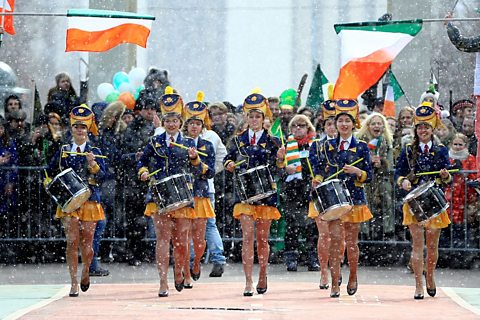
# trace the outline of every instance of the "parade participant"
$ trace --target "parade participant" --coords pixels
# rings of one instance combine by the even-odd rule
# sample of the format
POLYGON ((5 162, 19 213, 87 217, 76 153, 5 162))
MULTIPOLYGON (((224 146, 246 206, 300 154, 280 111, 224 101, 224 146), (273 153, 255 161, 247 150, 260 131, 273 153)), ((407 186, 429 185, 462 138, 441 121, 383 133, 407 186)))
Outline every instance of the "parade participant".
MULTIPOLYGON (((319 289, 329 289, 328 272, 330 251, 334 257, 330 262, 330 268, 333 268, 331 272, 338 272, 337 278, 339 283, 341 283, 340 266, 340 259, 344 252, 344 240, 343 227, 339 219, 328 222, 322 219, 318 211, 315 207, 312 200, 309 202, 308 218, 315 219, 318 232, 318 239, 317 246, 318 256, 320 263, 320 273, 321 273, 319 289)), ((324 119, 324 138, 319 141, 313 142, 310 154, 315 154, 311 157, 318 157, 319 148, 325 141, 335 139, 338 134, 335 124, 335 101, 327 100, 322 103, 322 119, 324 119)))
POLYGON ((89 269, 93 256, 92 242, 97 221, 105 219, 104 212, 100 202, 100 187, 106 172, 104 161, 101 157, 101 150, 91 144, 88 139, 88 131, 97 136, 98 132, 93 112, 85 104, 73 108, 70 114, 70 121, 73 140, 68 144, 62 145, 58 151, 51 160, 47 171, 48 175, 44 183, 46 186, 51 182, 50 178, 68 168, 72 168, 79 177, 87 184, 91 191, 91 196, 80 208, 70 213, 63 212, 59 205, 56 211, 56 218, 61 219, 67 239, 66 258, 71 280, 70 297, 77 297, 79 293, 79 284, 77 279, 78 259, 78 253, 79 247, 83 264, 80 285, 80 289, 84 292, 88 290, 90 285, 89 269))
MULTIPOLYGON (((394 178, 398 186, 407 191, 421 185, 426 182, 435 180, 439 184, 446 184, 451 181, 451 177, 447 169, 449 165, 448 149, 443 145, 434 143, 433 132, 440 124, 440 120, 431 103, 425 101, 415 111, 414 119, 415 131, 414 140, 403 149, 397 162, 394 178), (419 172, 439 171, 439 175, 428 175, 416 176, 419 172)), ((404 202, 403 209, 403 225, 408 226, 412 239, 412 266, 415 276, 416 289, 415 290, 414 299, 423 299, 424 295, 422 276, 424 269, 423 253, 426 239, 427 258, 426 281, 427 293, 433 297, 437 293, 434 278, 434 273, 438 257, 438 246, 441 229, 447 227, 450 222, 447 212, 443 212, 439 215, 424 222, 419 223, 412 214, 408 204, 404 202)))
POLYGON ((207 219, 216 217, 209 197, 209 186, 208 179, 212 179, 215 174, 215 153, 213 145, 210 141, 204 140, 200 135, 205 127, 210 127, 210 119, 208 113, 208 107, 203 101, 204 92, 198 91, 196 101, 189 102, 185 105, 184 116, 186 127, 186 136, 193 139, 195 148, 206 155, 199 155, 202 165, 201 176, 194 179, 193 189, 194 199, 194 214, 191 220, 191 224, 188 238, 193 240, 194 257, 191 269, 189 259, 187 259, 185 269, 185 288, 192 288, 190 277, 197 281, 200 277, 201 272, 200 261, 205 251, 206 245, 205 238, 207 219))
MULTIPOLYGON (((262 128, 265 117, 272 117, 266 99, 262 94, 254 93, 246 97, 243 104, 243 109, 247 116, 248 129, 234 137, 229 147, 224 163, 225 169, 231 172, 248 169, 263 165, 269 165, 270 170, 275 170, 276 164, 283 167, 285 153, 277 155, 279 144, 278 139, 271 136, 262 128)), ((240 220, 243 235, 242 242, 242 258, 246 282, 243 296, 253 296, 253 281, 252 277, 254 256, 254 248, 255 226, 256 232, 258 261, 260 266, 258 283, 256 289, 258 294, 264 294, 267 290, 267 270, 269 254, 269 246, 268 241, 271 221, 280 219, 280 214, 276 207, 276 194, 252 204, 240 202, 237 189, 237 198, 233 213, 234 217, 240 220)))
MULTIPOLYGON (((313 181, 314 186, 318 185, 325 178, 344 170, 337 175, 337 178, 344 181, 353 201, 353 210, 341 217, 342 223, 345 230, 345 238, 350 274, 346 292, 350 295, 354 295, 358 287, 357 272, 359 255, 358 238, 360 223, 371 219, 372 215, 366 204, 366 196, 363 188, 365 183, 370 182, 372 177, 370 155, 367 144, 363 141, 357 140, 353 135, 354 128, 360 128, 358 113, 359 109, 357 100, 344 100, 336 101, 335 122, 339 135, 336 139, 325 141, 319 148, 319 152, 313 153, 310 157, 314 171, 315 177, 313 181), (349 164, 359 161, 355 166, 349 164)), ((337 238, 331 242, 330 256, 332 275, 331 297, 338 298, 340 294, 339 284, 341 247, 334 245, 342 241, 337 238)), ((340 223, 338 221, 335 229, 339 228, 340 223)), ((330 235, 334 234, 330 227, 330 235)), ((339 229, 335 233, 342 233, 339 229)))
MULTIPOLYGON (((141 181, 146 181, 150 179, 150 168, 157 171, 153 176, 156 181, 178 174, 185 174, 189 172, 200 175, 203 166, 194 147, 194 141, 183 136, 180 131, 182 125, 183 101, 180 95, 173 93, 173 88, 167 87, 164 94, 160 100, 160 104, 162 115, 162 125, 166 131, 160 135, 151 137, 143 152, 137 164, 138 175, 141 181)), ((150 211, 148 204, 144 214, 153 215, 156 237, 156 261, 160 279, 159 297, 167 297, 169 293, 167 278, 169 262, 169 256, 170 240, 173 244, 173 251, 175 262, 174 274, 175 280, 175 287, 177 291, 182 291, 184 287, 184 280, 183 271, 185 262, 188 258, 188 240, 186 236, 190 225, 190 219, 194 215, 192 206, 183 207, 163 213, 150 211)))
POLYGON ((286 222, 285 245, 284 256, 288 271, 297 271, 297 261, 300 254, 300 249, 299 236, 303 235, 306 241, 305 245, 307 253, 307 265, 309 271, 319 271, 320 267, 318 263, 318 254, 316 250, 318 239, 315 225, 312 220, 307 219, 307 215, 309 203, 310 185, 310 174, 307 160, 309 153, 309 149, 316 135, 315 129, 307 116, 298 114, 293 117, 288 126, 290 134, 287 139, 286 150, 286 155, 287 163, 285 170, 281 170, 279 174, 280 178, 283 182, 280 189, 283 216, 286 222))

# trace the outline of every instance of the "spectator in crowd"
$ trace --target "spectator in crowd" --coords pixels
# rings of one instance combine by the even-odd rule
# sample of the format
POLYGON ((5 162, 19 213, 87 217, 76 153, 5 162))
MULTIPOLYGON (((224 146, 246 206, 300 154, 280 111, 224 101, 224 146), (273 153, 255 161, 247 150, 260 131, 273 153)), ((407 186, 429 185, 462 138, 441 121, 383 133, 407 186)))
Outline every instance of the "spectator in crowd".
MULTIPOLYGON (((50 121, 48 116, 42 114, 39 117, 31 135, 31 142, 33 149, 33 164, 39 166, 44 166, 48 164, 50 160, 61 145, 61 136, 59 136, 53 127, 51 127, 49 123, 50 121)), ((58 120, 52 114, 52 121, 58 120)))
POLYGON ((223 102, 216 102, 209 105, 209 110, 212 121, 213 122, 212 129, 214 131, 219 135, 224 145, 228 145, 229 142, 233 136, 235 131, 235 126, 231 123, 227 121, 227 117, 228 109, 223 102))
POLYGON ((126 258, 130 265, 135 266, 140 266, 143 259, 149 259, 145 245, 143 240, 147 225, 142 210, 139 210, 139 204, 144 202, 148 190, 147 185, 138 180, 135 168, 138 160, 142 155, 143 149, 154 132, 154 127, 153 123, 156 112, 159 108, 158 101, 151 96, 145 96, 137 99, 136 106, 140 111, 139 113, 127 128, 123 136, 122 149, 122 170, 121 178, 124 183, 125 187, 122 191, 124 196, 126 225, 127 246, 126 258))
POLYGON ((434 130, 434 133, 441 143, 445 145, 445 146, 449 146, 453 138, 457 132, 453 124, 450 120, 445 118, 446 119, 441 119, 442 126, 439 127, 434 130))
POLYGON ((56 86, 49 89, 47 99, 47 103, 54 103, 45 107, 45 113, 54 112, 60 115, 61 118, 64 119, 68 118, 69 113, 73 107, 80 105, 81 102, 72 84, 71 77, 67 73, 63 72, 55 75, 56 86))
MULTIPOLYGON (((401 108, 398 114, 396 131, 393 134, 394 141, 393 142, 393 157, 395 162, 398 157, 402 147, 402 143, 401 141, 404 136, 404 127, 412 128, 413 124, 413 120, 414 110, 411 106, 406 106, 401 108)), ((412 134, 413 136, 413 131, 412 134)))
POLYGON ((379 97, 375 99, 374 106, 372 112, 376 112, 381 114, 383 115, 384 108, 384 104, 385 100, 383 97, 379 97))
POLYGON ((370 150, 373 171, 372 182, 366 185, 365 189, 369 206, 374 218, 362 225, 362 233, 367 234, 369 239, 376 240, 392 239, 395 231, 395 218, 393 212, 392 200, 393 196, 392 179, 390 173, 393 167, 393 136, 388 125, 386 118, 380 113, 374 112, 367 117, 357 135, 359 139, 368 142, 368 146, 370 150))
POLYGON ((128 126, 134 119, 134 112, 130 109, 126 108, 124 114, 123 112, 122 118, 123 122, 128 126))
MULTIPOLYGON (((451 237, 454 247, 465 247, 465 233, 468 229, 468 223, 473 221, 471 216, 475 216, 477 210, 475 207, 477 200, 477 195, 475 191, 472 187, 468 187, 465 193, 466 184, 470 181, 475 181, 476 177, 475 173, 466 174, 460 173, 453 174, 453 183, 446 188, 445 193, 446 198, 450 205, 448 211, 452 221, 451 237)), ((469 140, 463 133, 456 133, 453 138, 450 145, 449 156, 452 169, 467 170, 477 170, 476 158, 468 152, 468 144, 469 140)))
POLYGON ((312 122, 315 128, 316 132, 320 139, 324 138, 325 136, 324 129, 323 124, 324 126, 323 110, 323 106, 321 106, 316 110, 315 114, 313 122, 312 122))
POLYGON ((12 231, 8 229, 9 225, 11 228, 11 218, 17 215, 17 194, 16 190, 17 186, 17 170, 11 168, 6 170, 5 168, 17 165, 18 157, 14 140, 10 138, 6 128, 7 124, 5 121, 0 121, 0 237, 3 238, 13 236, 12 231))
POLYGON ((285 247, 284 255, 287 271, 297 271, 297 266, 301 250, 299 239, 302 235, 306 240, 305 246, 306 256, 306 263, 309 271, 320 271, 317 250, 318 234, 314 221, 307 217, 310 197, 311 175, 307 161, 310 147, 314 140, 316 135, 315 130, 308 117, 304 115, 297 114, 291 120, 289 126, 289 135, 285 146, 286 152, 287 164, 285 170, 281 170, 279 176, 282 181, 280 191, 283 216, 286 222, 285 247))
POLYGON ((387 116, 389 117, 386 117, 388 125, 392 134, 393 135, 396 131, 397 126, 397 122, 396 118, 392 116, 387 116))
POLYGON ((5 100, 4 105, 5 117, 8 117, 8 114, 14 111, 16 111, 22 109, 22 104, 21 100, 17 95, 13 94, 11 95, 9 95, 5 100))
POLYGON ((469 153, 475 156, 476 156, 477 150, 477 139, 474 132, 475 130, 475 118, 472 116, 468 116, 463 119, 462 128, 461 132, 468 138, 468 149, 469 153))
POLYGON ((279 105, 280 101, 279 97, 274 96, 267 98, 269 106, 269 107, 272 113, 272 122, 274 122, 280 115, 280 109, 279 105))
POLYGON ((312 109, 310 107, 306 107, 306 106, 298 109, 297 114, 302 114, 306 116, 311 121, 309 122, 313 121, 314 117, 314 113, 312 109))
POLYGON ((452 115, 451 120, 455 127, 458 132, 462 132, 463 128, 462 127, 464 118, 469 116, 473 116, 473 111, 474 105, 472 101, 467 99, 463 99, 457 101, 453 103, 452 108, 452 115))

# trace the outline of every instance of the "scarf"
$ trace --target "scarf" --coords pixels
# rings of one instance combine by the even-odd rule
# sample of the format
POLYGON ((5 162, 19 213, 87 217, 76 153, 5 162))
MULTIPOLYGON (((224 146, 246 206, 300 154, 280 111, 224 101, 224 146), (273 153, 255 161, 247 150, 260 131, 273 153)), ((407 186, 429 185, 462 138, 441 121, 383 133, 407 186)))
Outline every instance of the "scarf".
POLYGON ((457 152, 450 149, 449 152, 449 156, 451 159, 458 160, 464 160, 468 157, 469 153, 467 148, 466 148, 462 150, 457 152))
POLYGON ((291 181, 295 179, 302 179, 302 167, 300 158, 300 154, 298 145, 304 145, 308 143, 309 147, 312 144, 316 133, 311 133, 302 138, 297 141, 293 135, 289 135, 287 140, 286 149, 286 154, 287 166, 295 167, 296 170, 294 174, 287 175, 286 182, 291 181))

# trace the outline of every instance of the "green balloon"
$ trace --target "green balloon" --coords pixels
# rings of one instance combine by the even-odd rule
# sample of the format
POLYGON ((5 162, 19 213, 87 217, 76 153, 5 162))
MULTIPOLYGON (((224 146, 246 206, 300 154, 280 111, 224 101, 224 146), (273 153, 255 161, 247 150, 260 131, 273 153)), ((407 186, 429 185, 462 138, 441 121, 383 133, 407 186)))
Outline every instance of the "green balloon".
POLYGON ((135 91, 134 96, 135 100, 137 100, 139 96, 140 90, 141 92, 144 88, 144 85, 142 85, 138 87, 135 91))
POLYGON ((106 102, 111 103, 118 100, 120 93, 118 91, 114 91, 107 95, 107 96, 105 100, 106 102))

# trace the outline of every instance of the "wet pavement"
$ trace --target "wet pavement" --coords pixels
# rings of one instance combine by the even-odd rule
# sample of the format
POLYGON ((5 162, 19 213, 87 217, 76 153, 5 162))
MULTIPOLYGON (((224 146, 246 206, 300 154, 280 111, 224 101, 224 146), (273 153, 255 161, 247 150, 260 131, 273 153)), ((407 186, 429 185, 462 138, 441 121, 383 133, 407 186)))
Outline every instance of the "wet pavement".
MULTIPOLYGON (((227 264, 222 278, 208 278, 212 265, 203 265, 201 277, 192 290, 174 291, 172 269, 169 274, 170 297, 160 299, 157 294, 159 281, 155 265, 150 263, 135 267, 120 263, 102 265, 110 270, 110 277, 92 277, 89 291, 76 298, 68 298, 69 280, 66 264, 32 264, 12 266, 0 266, 0 319, 82 319, 86 318, 105 319, 109 318, 132 319, 151 317, 166 319, 255 319, 305 319, 316 318, 325 313, 340 318, 378 319, 387 317, 410 319, 422 316, 443 319, 480 319, 480 269, 436 269, 437 296, 433 299, 427 296, 421 301, 413 300, 414 288, 413 276, 405 267, 360 267, 358 276, 359 286, 357 294, 350 296, 346 294, 346 283, 342 284, 340 300, 329 298, 329 290, 318 290, 319 272, 308 272, 306 267, 300 267, 297 272, 287 272, 282 264, 273 264, 269 266, 268 291, 264 296, 256 294, 252 297, 243 297, 244 279, 241 263, 227 264)), ((348 278, 348 267, 344 266, 341 271, 346 282, 348 278)), ((259 271, 255 265, 255 275, 259 271)))

